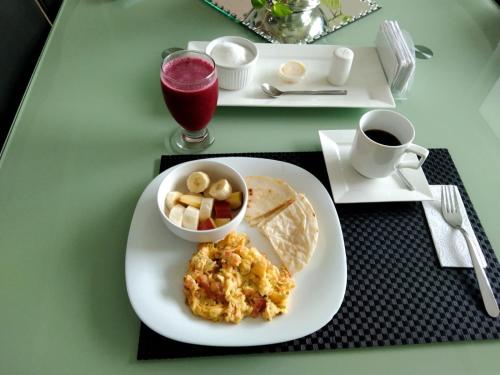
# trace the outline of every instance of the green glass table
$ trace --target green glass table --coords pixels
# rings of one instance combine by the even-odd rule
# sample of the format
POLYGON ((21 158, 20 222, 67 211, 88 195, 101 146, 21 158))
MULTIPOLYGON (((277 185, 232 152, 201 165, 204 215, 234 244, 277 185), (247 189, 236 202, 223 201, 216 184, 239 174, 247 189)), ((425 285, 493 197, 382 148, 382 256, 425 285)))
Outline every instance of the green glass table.
MULTIPOLYGON (((137 199, 158 170, 160 154, 168 152, 163 139, 177 127, 165 108, 159 86, 160 52, 166 47, 186 45, 189 40, 209 40, 224 35, 239 35, 259 42, 259 36, 223 17, 201 1, 128 0, 94 1, 66 0, 63 5, 16 118, 0 159, 0 372, 5 374, 216 373, 344 373, 399 374, 404 373, 497 374, 500 370, 500 341, 469 342, 272 355, 258 355, 143 362, 135 361, 140 323, 128 302, 124 276, 124 257, 129 225, 137 199)), ((449 148, 494 249, 500 255, 500 233, 498 229, 500 178, 500 8, 491 0, 464 1, 412 1, 380 0, 383 9, 316 42, 357 46, 372 46, 378 26, 384 19, 396 19, 411 33, 416 43, 430 47, 436 55, 429 61, 418 60, 416 79, 407 100, 397 103, 397 110, 411 119, 417 128, 417 144, 449 148)), ((217 140, 209 152, 280 151, 320 150, 317 130, 354 128, 365 109, 325 109, 219 108, 210 126, 217 140)))

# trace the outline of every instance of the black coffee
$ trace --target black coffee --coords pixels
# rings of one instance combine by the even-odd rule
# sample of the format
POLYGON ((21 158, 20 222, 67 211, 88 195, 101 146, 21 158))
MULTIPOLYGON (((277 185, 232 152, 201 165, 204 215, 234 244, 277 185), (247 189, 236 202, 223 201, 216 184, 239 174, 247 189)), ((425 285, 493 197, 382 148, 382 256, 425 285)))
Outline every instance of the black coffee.
POLYGON ((402 145, 402 144, 397 137, 387 131, 375 129, 365 130, 364 132, 368 138, 380 144, 390 146, 398 146, 402 145))

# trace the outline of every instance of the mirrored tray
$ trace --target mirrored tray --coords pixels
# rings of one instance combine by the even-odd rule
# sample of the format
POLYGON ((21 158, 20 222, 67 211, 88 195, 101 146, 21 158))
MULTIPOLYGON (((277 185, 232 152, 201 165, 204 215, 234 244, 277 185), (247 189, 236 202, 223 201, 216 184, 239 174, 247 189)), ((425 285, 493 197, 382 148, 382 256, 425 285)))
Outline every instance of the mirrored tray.
POLYGON ((204 0, 205 2, 235 21, 247 27, 271 43, 279 43, 302 44, 310 43, 339 29, 381 8, 375 0, 288 0, 288 6, 294 11, 291 15, 280 18, 274 17, 269 9, 265 7, 258 9, 254 9, 250 0, 204 0))

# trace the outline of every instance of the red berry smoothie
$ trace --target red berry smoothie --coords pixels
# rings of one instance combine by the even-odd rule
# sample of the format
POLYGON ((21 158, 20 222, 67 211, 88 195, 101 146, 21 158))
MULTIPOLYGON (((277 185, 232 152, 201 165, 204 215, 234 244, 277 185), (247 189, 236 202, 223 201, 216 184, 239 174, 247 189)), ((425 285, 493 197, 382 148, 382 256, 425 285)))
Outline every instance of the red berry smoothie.
POLYGON ((186 56, 174 59, 163 64, 161 72, 161 82, 162 90, 165 102, 170 112, 176 121, 188 131, 197 131, 205 128, 213 116, 217 105, 218 93, 218 85, 217 76, 214 65, 207 61, 197 57, 186 56))

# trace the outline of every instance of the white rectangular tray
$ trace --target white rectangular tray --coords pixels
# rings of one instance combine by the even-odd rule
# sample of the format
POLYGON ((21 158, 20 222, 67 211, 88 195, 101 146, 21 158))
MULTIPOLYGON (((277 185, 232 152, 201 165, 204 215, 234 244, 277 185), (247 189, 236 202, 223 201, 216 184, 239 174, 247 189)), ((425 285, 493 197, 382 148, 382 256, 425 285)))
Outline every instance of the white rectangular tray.
MULTIPOLYGON (((260 88, 261 83, 267 82, 281 89, 306 89, 317 90, 334 88, 327 80, 328 73, 335 45, 301 45, 256 43, 259 53, 259 59, 256 72, 253 80, 246 88, 236 91, 220 90, 218 104, 220 106, 290 107, 340 107, 363 108, 395 108, 395 103, 378 57, 375 47, 350 47, 353 51, 355 56, 350 76, 343 88, 348 89, 348 94, 344 96, 325 96, 289 95, 276 98, 270 98, 263 93, 260 88), (278 77, 278 69, 281 64, 292 59, 299 60, 306 65, 306 75, 301 82, 294 84, 285 83, 278 77)), ((198 41, 189 41, 187 48, 197 50, 204 50, 208 42, 198 41)))

